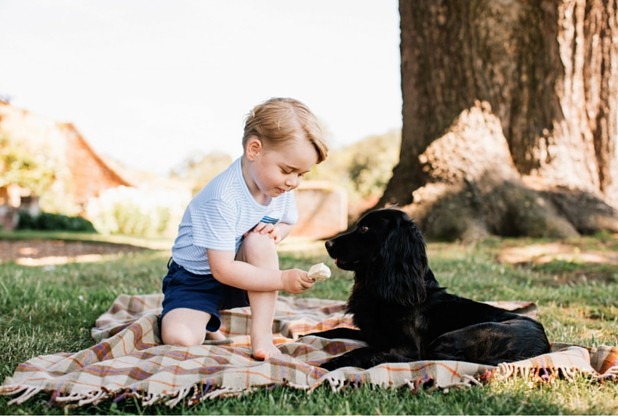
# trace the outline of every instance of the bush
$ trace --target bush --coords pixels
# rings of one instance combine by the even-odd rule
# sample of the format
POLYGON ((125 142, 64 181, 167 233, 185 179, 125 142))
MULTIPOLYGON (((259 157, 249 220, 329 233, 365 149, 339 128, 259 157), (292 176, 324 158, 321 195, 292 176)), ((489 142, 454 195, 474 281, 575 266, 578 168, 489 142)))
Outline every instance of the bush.
POLYGON ((97 231, 103 234, 118 234, 150 238, 155 237, 170 237, 174 236, 186 205, 190 199, 190 194, 189 190, 149 189, 120 187, 107 190, 98 197, 90 200, 87 207, 87 217, 91 219, 97 231))
POLYGON ((19 219, 17 227, 18 230, 36 230, 59 231, 86 232, 90 232, 95 233, 96 231, 92 223, 86 219, 78 216, 68 216, 60 214, 48 213, 44 212, 38 215, 34 216, 25 211, 19 211, 19 219))

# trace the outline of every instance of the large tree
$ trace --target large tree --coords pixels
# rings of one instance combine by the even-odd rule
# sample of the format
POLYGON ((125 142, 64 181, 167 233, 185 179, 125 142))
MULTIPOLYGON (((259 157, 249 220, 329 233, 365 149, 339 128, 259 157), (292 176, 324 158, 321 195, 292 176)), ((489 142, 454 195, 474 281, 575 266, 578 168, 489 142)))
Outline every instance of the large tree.
POLYGON ((618 154, 616 149, 618 106, 618 41, 617 1, 603 0, 400 0, 401 28, 401 62, 403 105, 403 127, 400 160, 378 206, 396 204, 413 214, 428 235, 441 238, 475 238, 485 235, 570 236, 602 230, 618 231, 618 154))

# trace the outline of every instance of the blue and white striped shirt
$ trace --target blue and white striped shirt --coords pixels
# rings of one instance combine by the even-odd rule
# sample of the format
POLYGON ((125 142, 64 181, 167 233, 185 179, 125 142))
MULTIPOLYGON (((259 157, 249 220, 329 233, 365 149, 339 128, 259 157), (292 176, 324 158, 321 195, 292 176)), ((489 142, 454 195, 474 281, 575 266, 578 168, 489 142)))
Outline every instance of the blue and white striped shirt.
POLYGON ((175 262, 191 272, 202 275, 211 273, 206 251, 208 249, 237 252, 242 242, 243 235, 257 225, 260 221, 275 224, 279 222, 295 224, 299 218, 293 191, 272 199, 268 205, 261 205, 252 196, 242 175, 241 158, 238 158, 223 172, 210 181, 192 200, 185 211, 178 229, 178 234, 172 248, 172 256, 175 262))

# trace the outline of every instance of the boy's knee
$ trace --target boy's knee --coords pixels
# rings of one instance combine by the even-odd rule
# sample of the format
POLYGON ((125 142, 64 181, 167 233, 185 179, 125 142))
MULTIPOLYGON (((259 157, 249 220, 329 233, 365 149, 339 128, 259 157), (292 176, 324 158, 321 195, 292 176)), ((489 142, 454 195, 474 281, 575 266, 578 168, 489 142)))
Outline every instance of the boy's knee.
POLYGON ((261 234, 257 232, 250 232, 246 234, 243 240, 243 245, 254 246, 272 245, 274 248, 275 244, 273 238, 266 234, 261 234))
POLYGON ((188 347, 202 344, 206 335, 205 322, 202 327, 201 322, 195 323, 195 321, 186 321, 192 317, 183 315, 184 311, 180 309, 174 309, 164 316, 161 322, 161 339, 163 344, 188 347))
POLYGON ((205 338, 191 332, 187 330, 183 330, 169 331, 162 330, 161 336, 163 344, 167 345, 171 345, 185 347, 197 346, 202 344, 205 338))
POLYGON ((256 260, 277 256, 276 246, 274 241, 270 236, 254 232, 250 232, 244 237, 239 254, 241 255, 243 260, 252 263, 256 260))

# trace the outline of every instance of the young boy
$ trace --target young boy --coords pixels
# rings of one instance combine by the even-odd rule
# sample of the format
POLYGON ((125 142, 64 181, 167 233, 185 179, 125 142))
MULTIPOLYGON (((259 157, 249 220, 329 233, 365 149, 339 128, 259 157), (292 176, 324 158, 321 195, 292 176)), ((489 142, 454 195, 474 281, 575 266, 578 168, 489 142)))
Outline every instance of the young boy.
POLYGON ((161 336, 165 344, 189 346, 202 344, 206 337, 217 340, 224 338, 220 331, 220 310, 250 305, 252 316, 250 333, 253 357, 263 361, 281 352, 273 345, 272 328, 276 300, 279 290, 297 294, 312 287, 313 283, 305 271, 299 269, 279 270, 276 245, 288 235, 298 216, 293 191, 311 168, 326 159, 327 149, 318 120, 302 102, 288 98, 273 98, 255 107, 247 117, 242 142, 244 154, 205 186, 191 201, 182 218, 163 286, 164 297, 161 324, 161 336))

